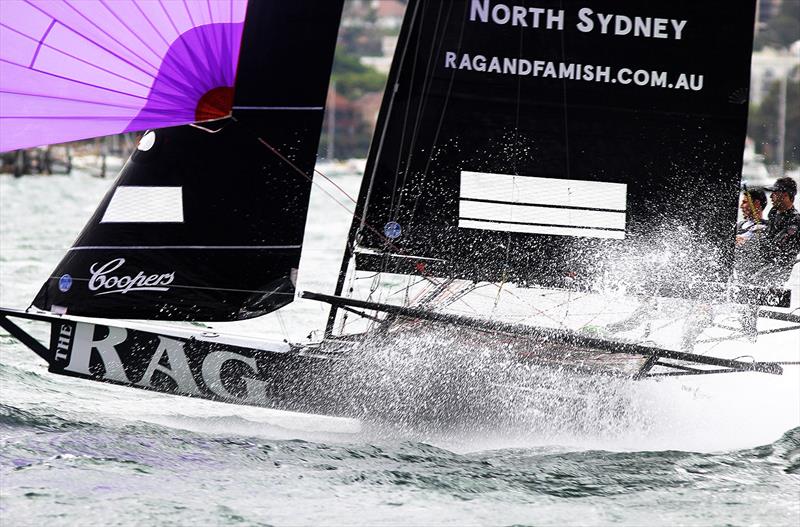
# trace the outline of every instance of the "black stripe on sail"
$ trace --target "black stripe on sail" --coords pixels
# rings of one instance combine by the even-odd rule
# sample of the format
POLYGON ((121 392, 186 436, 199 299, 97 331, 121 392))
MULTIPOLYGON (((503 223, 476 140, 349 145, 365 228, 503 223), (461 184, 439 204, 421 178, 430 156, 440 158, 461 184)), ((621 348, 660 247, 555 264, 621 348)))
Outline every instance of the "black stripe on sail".
POLYGON ((540 223, 500 220, 465 217, 459 217, 459 220, 473 221, 500 224, 507 224, 518 225, 535 226, 559 228, 572 228, 577 229, 598 230, 622 232, 626 232, 626 229, 603 227, 598 227, 575 225, 566 225, 558 224, 540 223))
POLYGON ((476 198, 469 198, 461 197, 460 200, 473 202, 494 204, 513 205, 536 207, 559 209, 578 210, 604 212, 625 213, 627 209, 613 209, 603 208, 587 207, 563 205, 542 204, 536 203, 526 203, 507 201, 476 198))
POLYGON ((69 251, 96 250, 288 250, 301 249, 302 245, 296 245, 274 246, 205 246, 201 245, 193 246, 168 245, 160 246, 78 246, 70 248, 69 251))

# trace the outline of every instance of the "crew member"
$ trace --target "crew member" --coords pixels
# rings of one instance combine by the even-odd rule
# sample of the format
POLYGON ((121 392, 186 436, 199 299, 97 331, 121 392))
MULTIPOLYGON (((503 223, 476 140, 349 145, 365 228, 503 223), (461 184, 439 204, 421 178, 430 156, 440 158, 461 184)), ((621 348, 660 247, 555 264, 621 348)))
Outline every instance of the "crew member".
MULTIPOLYGON (((764 258, 761 245, 764 240, 767 224, 762 216, 767 204, 767 197, 765 192, 760 190, 744 190, 740 206, 744 219, 737 223, 734 262, 735 279, 740 283, 752 283, 757 274, 764 266, 764 258)), ((744 335, 753 343, 757 337, 758 304, 746 304, 739 309, 739 318, 744 335)), ((693 346, 694 340, 685 347, 693 346)))
MULTIPOLYGON (((763 245, 766 238, 767 224, 763 218, 763 211, 767 204, 766 192, 759 190, 744 190, 740 206, 744 218, 736 226, 734 265, 735 276, 737 281, 744 284, 753 282, 765 268, 763 245)), ((713 321, 713 310, 711 305, 701 303, 695 305, 691 314, 686 318, 681 344, 681 350, 689 352, 693 351, 697 338, 713 321)), ((758 305, 748 304, 740 309, 739 317, 743 332, 750 341, 754 341, 757 336, 758 305)))
MULTIPOLYGON (((753 237, 742 245, 750 250, 743 251, 748 258, 736 261, 739 281, 748 281, 747 275, 750 274, 749 281, 756 285, 770 287, 782 287, 788 280, 800 249, 800 214, 794 207, 794 201, 797 191, 797 184, 792 178, 786 177, 777 179, 773 186, 767 188, 771 193, 772 208, 768 215, 767 227, 758 234, 757 244, 752 244, 753 237)), ((743 310, 740 318, 745 335, 753 342, 757 336, 758 305, 748 305, 743 310)), ((737 235, 737 253, 739 248, 739 239, 737 235)))
POLYGON ((742 196, 740 207, 744 218, 736 224, 736 234, 734 268, 738 282, 745 282, 750 281, 752 276, 763 266, 763 256, 760 250, 760 244, 768 224, 763 218, 763 211, 767 205, 767 197, 765 192, 761 190, 745 190, 742 196))
POLYGON ((778 178, 773 186, 767 188, 771 193, 772 208, 768 215, 768 223, 761 244, 761 249, 764 260, 764 267, 758 272, 756 277, 757 281, 766 284, 780 286, 787 282, 800 251, 800 215, 794 206, 794 199, 797 193, 797 183, 790 177, 778 178))

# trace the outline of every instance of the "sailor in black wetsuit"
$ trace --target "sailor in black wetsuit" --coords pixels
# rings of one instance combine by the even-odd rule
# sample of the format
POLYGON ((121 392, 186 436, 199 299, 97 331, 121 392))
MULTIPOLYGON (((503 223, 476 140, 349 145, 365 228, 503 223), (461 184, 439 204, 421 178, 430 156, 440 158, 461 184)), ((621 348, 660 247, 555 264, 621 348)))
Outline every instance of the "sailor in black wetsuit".
POLYGON ((777 180, 774 185, 768 188, 773 207, 768 214, 768 225, 761 242, 761 249, 764 265, 756 274, 754 281, 768 285, 782 286, 788 281, 790 274, 800 252, 800 214, 794 206, 794 199, 797 193, 797 183, 791 178, 785 177, 777 180))

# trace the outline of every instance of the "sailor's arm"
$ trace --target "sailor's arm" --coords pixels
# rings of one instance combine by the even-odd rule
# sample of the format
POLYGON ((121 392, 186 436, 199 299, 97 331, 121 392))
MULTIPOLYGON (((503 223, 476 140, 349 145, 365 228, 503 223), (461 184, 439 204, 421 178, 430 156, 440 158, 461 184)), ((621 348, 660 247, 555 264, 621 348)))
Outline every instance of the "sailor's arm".
POLYGON ((787 255, 792 262, 795 260, 800 252, 800 214, 796 214, 786 229, 786 238, 785 242, 787 247, 787 255))
POLYGON ((800 250, 800 214, 795 214, 786 224, 782 231, 777 234, 774 241, 775 260, 790 270, 792 268, 800 250))

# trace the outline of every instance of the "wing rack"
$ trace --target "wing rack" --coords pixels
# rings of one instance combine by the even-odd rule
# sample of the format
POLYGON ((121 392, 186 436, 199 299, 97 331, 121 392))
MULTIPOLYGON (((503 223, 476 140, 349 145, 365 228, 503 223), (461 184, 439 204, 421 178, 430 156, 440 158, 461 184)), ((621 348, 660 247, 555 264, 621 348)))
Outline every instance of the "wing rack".
POLYGON ((351 299, 344 297, 304 291, 300 293, 301 298, 323 302, 374 320, 374 316, 364 311, 384 312, 391 317, 402 317, 455 325, 493 332, 516 335, 549 342, 595 349, 607 353, 637 355, 648 359, 633 378, 639 379, 651 377, 741 372, 757 372, 778 375, 784 373, 780 363, 770 362, 744 361, 713 357, 649 346, 627 341, 589 336, 570 330, 547 328, 482 320, 464 316, 408 307, 351 299), (667 368, 668 372, 652 372, 656 366, 667 368))

